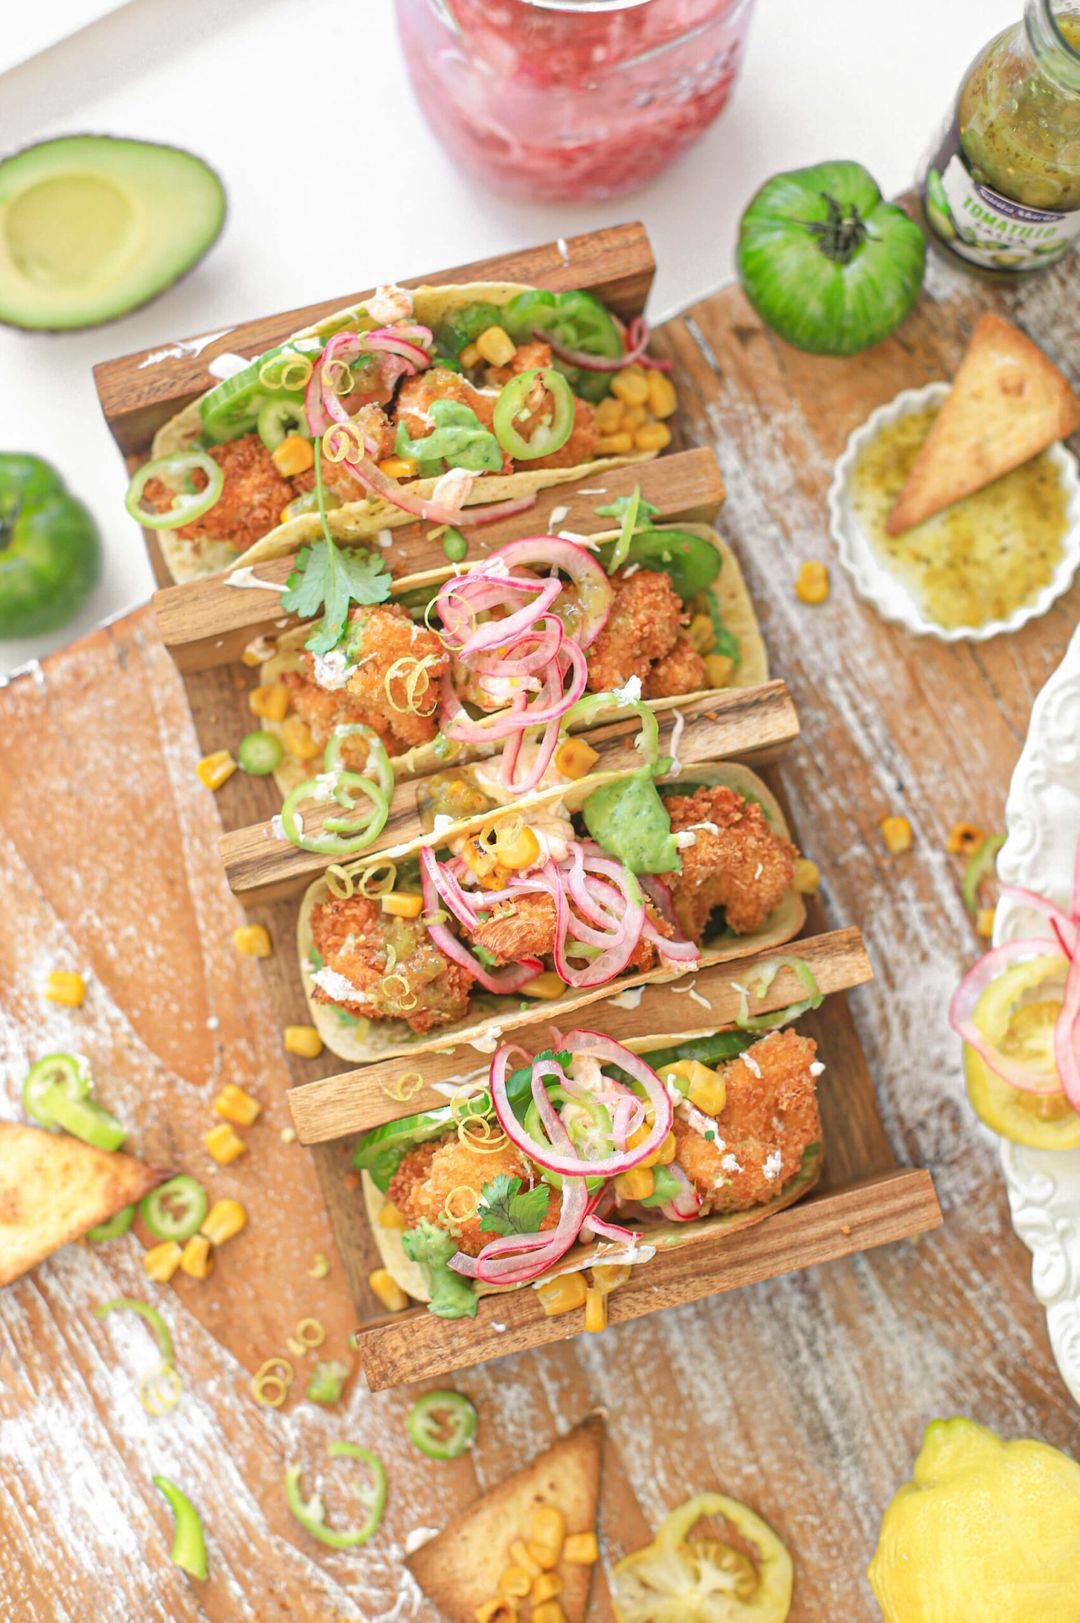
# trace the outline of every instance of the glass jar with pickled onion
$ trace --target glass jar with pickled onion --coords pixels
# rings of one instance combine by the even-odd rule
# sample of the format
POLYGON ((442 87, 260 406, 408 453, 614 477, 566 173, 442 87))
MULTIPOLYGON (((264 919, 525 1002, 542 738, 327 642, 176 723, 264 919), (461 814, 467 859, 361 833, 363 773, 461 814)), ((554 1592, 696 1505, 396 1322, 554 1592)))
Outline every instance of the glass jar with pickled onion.
POLYGON ((415 94, 433 130, 453 158, 503 192, 549 201, 601 199, 631 191, 661 171, 711 124, 728 101, 740 67, 753 0, 396 0, 398 25, 415 94))

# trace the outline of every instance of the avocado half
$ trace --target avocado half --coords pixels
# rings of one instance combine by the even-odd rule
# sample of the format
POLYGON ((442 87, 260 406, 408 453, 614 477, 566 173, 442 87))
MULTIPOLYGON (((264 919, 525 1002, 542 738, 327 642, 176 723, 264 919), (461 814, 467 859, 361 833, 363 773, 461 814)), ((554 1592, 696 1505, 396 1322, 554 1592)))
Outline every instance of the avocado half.
POLYGON ((65 136, 30 146, 0 162, 0 323, 32 330, 71 330, 109 322, 148 303, 190 270, 218 239, 226 214, 225 192, 219 177, 203 160, 181 149, 109 136, 65 136))

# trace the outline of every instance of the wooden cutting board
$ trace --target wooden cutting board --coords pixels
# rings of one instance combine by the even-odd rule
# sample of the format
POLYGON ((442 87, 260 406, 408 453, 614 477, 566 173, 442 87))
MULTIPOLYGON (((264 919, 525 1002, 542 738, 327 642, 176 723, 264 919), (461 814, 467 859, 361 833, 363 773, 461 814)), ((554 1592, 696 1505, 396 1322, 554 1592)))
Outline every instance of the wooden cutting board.
MULTIPOLYGON (((470 1459, 436 1467, 417 1455, 402 1429, 410 1393, 352 1394, 342 1414, 294 1403, 281 1415, 254 1407, 247 1376, 311 1312, 327 1325, 329 1354, 343 1354, 353 1313, 339 1266, 318 1284, 307 1276, 315 1251, 332 1251, 308 1151, 281 1142, 287 1075, 260 966, 234 956, 229 934, 243 916, 217 865, 218 808, 193 777, 198 748, 180 681, 143 611, 58 654, 0 692, 0 1023, 4 1114, 14 1116, 26 1062, 50 1048, 79 1048, 93 1060, 102 1098, 132 1124, 138 1149, 206 1172, 199 1143, 218 1084, 240 1079, 268 1102, 247 1158, 212 1181, 249 1204, 253 1222, 208 1282, 159 1293, 175 1331, 187 1396, 170 1418, 149 1420, 133 1390, 154 1359, 140 1324, 93 1320, 91 1305, 116 1294, 146 1294, 135 1241, 70 1249, 0 1296, 0 1402, 4 1453, 23 1467, 0 1475, 0 1614, 28 1620, 348 1618, 383 1623, 432 1615, 401 1583, 402 1543, 599 1403, 610 1415, 603 1527, 609 1559, 635 1548, 686 1493, 715 1486, 753 1503, 783 1534, 796 1557, 795 1623, 859 1622, 876 1616, 864 1575, 885 1501, 907 1473, 924 1424, 937 1414, 969 1413, 1011 1435, 1033 1434, 1080 1453, 1080 1423, 1057 1378, 989 1141, 966 1110, 944 1008, 948 990, 978 949, 958 896, 958 864, 941 854, 948 825, 962 817, 996 828, 1033 695, 1061 654, 1080 607, 1080 588, 1013 639, 976 646, 926 644, 878 621, 834 568, 830 602, 811 610, 791 589, 801 558, 834 558, 824 527, 824 487, 849 429, 898 389, 949 373, 981 308, 1011 312, 1080 378, 1080 321, 1069 264, 1010 294, 932 268, 927 296, 895 339, 850 363, 802 357, 767 335, 732 287, 671 322, 659 342, 675 356, 686 440, 715 446, 729 492, 720 523, 747 573, 774 661, 795 697, 803 732, 781 769, 810 854, 823 866, 828 923, 861 923, 878 978, 851 1000, 894 1153, 932 1171, 948 1217, 942 1232, 471 1370, 457 1382, 481 1408, 479 1443, 470 1459), (285 1510, 280 1471, 292 1460, 317 1468, 335 1435, 373 1445, 386 1459, 392 1487, 384 1530, 366 1550, 334 1556, 307 1540, 285 1510), (149 1478, 161 1469, 187 1488, 205 1513, 213 1577, 195 1586, 168 1562, 169 1517, 149 1478), (90 968, 91 993, 82 1011, 58 1011, 40 999, 49 967, 90 968), (911 818, 916 848, 895 859, 882 849, 876 820, 894 810, 911 818)), ((602 1582, 592 1615, 611 1623, 602 1582)), ((270 966, 292 975, 288 942, 270 966)))

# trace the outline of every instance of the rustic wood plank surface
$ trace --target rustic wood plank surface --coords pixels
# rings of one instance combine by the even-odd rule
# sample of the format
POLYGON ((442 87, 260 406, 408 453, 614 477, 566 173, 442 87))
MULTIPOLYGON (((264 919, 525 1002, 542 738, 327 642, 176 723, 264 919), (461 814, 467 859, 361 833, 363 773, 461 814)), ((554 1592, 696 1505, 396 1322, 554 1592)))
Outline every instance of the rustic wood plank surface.
MULTIPOLYGON (((215 1081, 247 1078, 270 1103, 245 1162, 214 1181, 249 1201, 254 1222, 208 1284, 160 1293, 176 1330, 187 1395, 173 1417, 150 1422, 134 1399, 135 1378, 153 1363, 140 1326, 92 1320, 88 1309, 107 1295, 144 1290, 135 1240, 67 1251, 0 1296, 0 1448, 21 1467, 0 1476, 0 1615, 21 1620, 356 1619, 392 1623, 431 1615, 400 1575, 401 1546, 410 1529, 441 1524, 450 1502, 490 1483, 597 1403, 610 1413, 602 1523, 608 1563, 640 1544, 668 1509, 696 1488, 719 1486, 760 1508, 796 1555, 795 1623, 862 1623, 877 1616, 863 1575, 886 1499, 906 1475, 924 1423, 937 1414, 969 1413, 1009 1434, 1037 1434, 1077 1454, 1080 1422, 1058 1379, 1028 1278, 1029 1256, 1012 1232, 993 1142, 972 1124, 945 1015, 946 992, 978 948, 958 894, 959 865, 942 854, 946 829, 960 816, 996 828, 1034 694, 1059 658, 1080 609, 1080 586, 1020 635, 977 647, 919 642, 878 620, 834 569, 831 600, 814 610, 795 600, 791 581, 802 557, 834 557, 824 529, 824 487, 846 435, 881 400, 954 368, 977 313, 991 304, 1012 313, 1080 380, 1080 318, 1071 263, 1003 294, 933 266, 926 298, 895 339, 852 363, 801 357, 768 336, 735 290, 706 300, 668 330, 688 438, 716 447, 729 494, 720 523, 749 577, 777 673, 789 682, 804 729, 782 768, 807 846, 823 867, 828 921, 862 925, 877 979, 851 998, 889 1134, 880 1154, 931 1171, 947 1215, 938 1234, 690 1304, 608 1332, 486 1364, 458 1380, 482 1410, 478 1447, 467 1460, 436 1467, 421 1459, 403 1437, 409 1393, 351 1394, 344 1414, 324 1415, 296 1400, 282 1415, 257 1411, 245 1391, 247 1370, 280 1346, 301 1312, 318 1311, 338 1351, 352 1312, 339 1266, 318 1287, 306 1276, 312 1252, 330 1245, 307 1150, 280 1144, 285 1084, 319 1072, 284 1062, 258 966, 233 958, 228 934, 244 915, 215 870, 216 810, 192 777, 198 746, 175 670, 143 615, 81 643, 0 694, 0 1011, 7 1116, 27 1062, 45 1048, 80 1047, 97 1065, 101 1097, 133 1123, 136 1148, 206 1171, 197 1146, 215 1081), (318 1466, 326 1440, 341 1435, 379 1447, 392 1473, 385 1530, 363 1551, 335 1556, 310 1543, 288 1517, 280 1485, 283 1460, 318 1466), (212 1580, 193 1586, 168 1562, 168 1519, 148 1477, 161 1468, 191 1490, 210 1528, 212 1580), (41 979, 55 963, 94 971, 85 1009, 66 1013, 40 1001, 41 979), (904 811, 916 831, 913 852, 889 858, 876 826, 885 811, 904 811)), ((275 1001, 293 980, 284 903, 263 912, 278 938, 275 1001)), ((205 721, 233 701, 233 672, 202 672, 205 721)), ((611 1623, 602 1580, 593 1615, 611 1623)))

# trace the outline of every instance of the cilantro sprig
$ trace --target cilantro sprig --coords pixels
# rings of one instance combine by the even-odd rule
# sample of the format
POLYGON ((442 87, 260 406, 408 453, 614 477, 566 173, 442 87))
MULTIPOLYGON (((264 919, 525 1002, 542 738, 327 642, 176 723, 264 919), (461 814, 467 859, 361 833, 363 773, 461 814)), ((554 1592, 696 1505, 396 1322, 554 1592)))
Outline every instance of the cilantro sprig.
POLYGON ((479 1224, 481 1231, 505 1236, 537 1233, 547 1213, 550 1200, 550 1189, 541 1182, 529 1190, 523 1190, 521 1178, 503 1173, 497 1176, 482 1189, 482 1213, 479 1224))
POLYGON ((326 655, 340 641, 345 629, 351 602, 366 605, 384 602, 390 595, 392 579, 381 558, 362 548, 339 548, 331 536, 326 518, 325 495, 321 466, 321 442, 317 436, 314 442, 316 496, 323 535, 314 545, 302 548, 281 597, 282 608, 305 619, 314 618, 323 609, 322 616, 313 627, 304 645, 315 654, 326 655))

